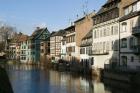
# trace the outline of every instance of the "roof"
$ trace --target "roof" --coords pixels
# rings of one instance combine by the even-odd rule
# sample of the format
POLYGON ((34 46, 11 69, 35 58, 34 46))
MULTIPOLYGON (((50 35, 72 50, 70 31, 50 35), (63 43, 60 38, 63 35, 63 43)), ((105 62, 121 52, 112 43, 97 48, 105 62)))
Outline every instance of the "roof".
POLYGON ((75 25, 71 25, 73 26, 70 26, 64 29, 66 33, 65 34, 65 35, 70 32, 71 34, 71 32, 75 32, 75 25))
POLYGON ((20 42, 27 41, 29 37, 26 35, 22 35, 18 38, 18 42, 20 42))
POLYGON ((47 28, 48 27, 44 28, 38 28, 34 31, 30 37, 30 39, 34 39, 38 36, 42 34, 40 33, 43 33, 47 28))
POLYGON ((128 4, 127 2, 127 6, 126 4, 123 8, 125 8, 139 1, 140 0, 131 0, 131 3, 130 0, 128 4))
POLYGON ((28 36, 20 33, 21 34, 18 34, 13 38, 9 41, 12 43, 17 43, 22 41, 26 41, 28 38, 28 36))
POLYGON ((83 17, 80 18, 73 23, 75 23, 79 22, 83 20, 88 16, 90 16, 92 18, 95 14, 95 12, 91 12, 93 13, 88 14, 83 17))
POLYGON ((71 29, 75 28, 75 25, 72 25, 64 29, 65 30, 67 31, 71 29))
MULTIPOLYGON (((118 5, 117 4, 112 7, 108 8, 106 8, 106 4, 107 5, 115 1, 121 1, 119 0, 108 0, 100 9, 95 15, 96 16, 103 13, 113 9, 116 8, 118 8, 118 5)), ((93 15, 93 17, 94 17, 94 16, 93 15)))
POLYGON ((59 31, 51 34, 51 37, 56 36, 63 36, 65 34, 65 30, 59 30, 59 31))
POLYGON ((85 16, 75 21, 74 23, 76 23, 85 19, 85 16))
POLYGON ((43 28, 39 29, 37 28, 32 34, 30 38, 33 39, 40 33, 45 29, 43 28))

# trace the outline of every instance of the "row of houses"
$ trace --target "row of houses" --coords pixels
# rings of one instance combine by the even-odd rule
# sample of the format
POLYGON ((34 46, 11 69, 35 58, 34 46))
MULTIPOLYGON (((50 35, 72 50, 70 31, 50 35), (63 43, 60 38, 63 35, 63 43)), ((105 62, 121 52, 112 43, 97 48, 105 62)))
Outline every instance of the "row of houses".
POLYGON ((94 69, 95 68, 104 68, 105 64, 110 64, 116 66, 125 67, 133 69, 139 68, 140 66, 140 1, 138 0, 108 0, 100 9, 97 13, 92 13, 88 14, 81 18, 75 21, 74 24, 66 28, 62 31, 62 30, 55 33, 50 37, 50 54, 53 59, 53 62, 55 59, 56 63, 59 59, 62 59, 71 62, 82 62, 89 65, 94 69))
POLYGON ((9 44, 9 46, 7 50, 7 58, 11 60, 15 60, 22 63, 28 63, 30 64, 35 63, 44 62, 45 56, 48 55, 49 55, 50 51, 49 47, 50 45, 49 39, 50 35, 50 33, 47 28, 41 28, 37 27, 35 31, 33 32, 31 36, 23 35, 25 34, 20 33, 14 37, 14 38, 10 40, 8 44, 9 44))
POLYGON ((11 42, 9 46, 9 58, 13 58, 18 59, 22 62, 26 63, 27 62, 44 62, 42 61, 43 59, 45 63, 48 56, 51 60, 51 62, 57 62, 61 59, 67 62, 80 62, 84 64, 89 66, 94 69, 97 68, 103 68, 107 64, 135 69, 140 67, 140 1, 138 0, 108 0, 100 9, 97 13, 93 13, 87 14, 83 17, 76 20, 73 25, 71 25, 63 29, 56 32, 48 33, 50 32, 46 29, 48 28, 39 29, 39 28, 30 36, 23 35, 19 35, 19 37, 15 37, 16 39, 11 42))

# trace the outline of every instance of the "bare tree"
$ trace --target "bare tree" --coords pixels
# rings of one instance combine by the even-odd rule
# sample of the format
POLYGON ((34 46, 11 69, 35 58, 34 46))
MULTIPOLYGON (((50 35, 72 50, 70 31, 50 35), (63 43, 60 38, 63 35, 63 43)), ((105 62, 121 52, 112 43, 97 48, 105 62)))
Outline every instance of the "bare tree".
POLYGON ((7 40, 13 38, 16 34, 16 28, 13 27, 8 25, 4 25, 0 27, 0 33, 1 39, 0 37, 1 40, 0 41, 4 43, 5 50, 7 50, 8 44, 7 40))

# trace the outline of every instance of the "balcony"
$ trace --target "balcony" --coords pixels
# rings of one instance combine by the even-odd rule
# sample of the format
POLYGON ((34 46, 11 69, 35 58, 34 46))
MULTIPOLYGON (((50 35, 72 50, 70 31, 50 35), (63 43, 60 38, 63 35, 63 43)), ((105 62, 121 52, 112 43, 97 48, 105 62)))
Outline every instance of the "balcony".
POLYGON ((137 46, 134 46, 133 50, 134 54, 139 55, 140 55, 140 45, 135 45, 137 46))
POLYGON ((139 36, 140 36, 140 26, 135 26, 137 27, 133 27, 132 30, 132 35, 139 36))
POLYGON ((109 53, 109 51, 107 50, 92 50, 92 53, 91 51, 89 55, 108 55, 109 53))

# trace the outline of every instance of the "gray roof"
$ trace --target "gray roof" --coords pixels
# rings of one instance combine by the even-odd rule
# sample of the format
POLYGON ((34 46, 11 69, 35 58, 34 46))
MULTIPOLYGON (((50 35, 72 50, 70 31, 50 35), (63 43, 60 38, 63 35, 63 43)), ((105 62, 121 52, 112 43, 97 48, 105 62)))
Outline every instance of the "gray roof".
POLYGON ((57 32, 55 32, 51 34, 51 37, 56 36, 63 36, 65 34, 65 30, 60 30, 57 32))

